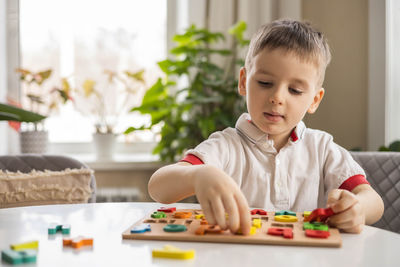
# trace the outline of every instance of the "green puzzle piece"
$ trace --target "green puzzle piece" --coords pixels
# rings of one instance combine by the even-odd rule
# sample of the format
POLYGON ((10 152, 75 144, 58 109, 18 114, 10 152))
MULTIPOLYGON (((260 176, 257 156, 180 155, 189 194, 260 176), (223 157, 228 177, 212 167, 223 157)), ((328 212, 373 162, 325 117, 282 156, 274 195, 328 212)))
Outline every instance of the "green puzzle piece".
POLYGON ((281 210, 283 211, 279 211, 275 212, 275 216, 283 215, 287 215, 296 216, 296 213, 291 211, 281 210))
POLYGON ((303 227, 304 230, 308 229, 310 230, 314 230, 329 231, 329 229, 328 225, 325 224, 320 222, 314 222, 312 223, 308 222, 304 222, 303 227))
POLYGON ((1 256, 4 261, 11 264, 33 263, 37 262, 36 261, 37 255, 36 257, 37 253, 35 250, 29 250, 15 251, 10 249, 6 249, 1 252, 1 256))
POLYGON ((155 213, 154 211, 152 215, 151 213, 151 217, 154 218, 166 218, 166 214, 163 212, 156 211, 155 213))
POLYGON ((164 231, 169 232, 182 232, 187 230, 187 227, 185 225, 170 224, 166 225, 163 229, 164 231))

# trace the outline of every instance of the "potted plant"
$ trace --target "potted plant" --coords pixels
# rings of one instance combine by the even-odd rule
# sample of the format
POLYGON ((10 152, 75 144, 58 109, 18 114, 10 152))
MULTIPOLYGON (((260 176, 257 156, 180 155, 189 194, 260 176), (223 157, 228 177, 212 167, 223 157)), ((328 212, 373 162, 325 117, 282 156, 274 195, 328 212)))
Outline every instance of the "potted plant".
POLYGON ((155 84, 148 90, 144 96, 141 106, 132 108, 132 112, 136 111, 145 114, 151 114, 151 125, 139 127, 130 127, 125 131, 126 135, 136 130, 151 129, 157 125, 161 125, 160 140, 153 151, 154 154, 159 154, 162 161, 174 161, 181 157, 186 149, 194 147, 209 136, 213 132, 229 127, 233 127, 239 115, 245 111, 245 102, 237 92, 236 65, 243 66, 243 60, 235 58, 237 49, 247 46, 249 42, 242 37, 246 27, 245 22, 239 22, 230 29, 229 33, 234 36, 234 41, 231 49, 220 49, 212 47, 217 43, 225 40, 225 34, 218 32, 211 32, 206 29, 199 29, 193 25, 182 34, 173 36, 177 46, 170 51, 177 58, 160 61, 158 65, 165 74, 165 78, 159 78, 155 84), (189 83, 183 87, 177 87, 176 80, 183 78, 189 83), (226 63, 222 66, 216 62, 216 57, 226 63))
POLYGON ((48 133, 45 129, 44 124, 44 119, 57 109, 60 103, 65 104, 70 98, 69 88, 63 85, 59 88, 50 86, 46 83, 52 74, 52 70, 48 69, 36 72, 26 69, 20 68, 15 71, 20 75, 20 79, 22 83, 22 90, 23 94, 22 101, 22 107, 36 114, 44 114, 43 119, 35 121, 24 122, 19 130, 20 132, 20 137, 21 153, 44 153, 47 151, 48 133))
POLYGON ((95 81, 91 79, 86 79, 78 88, 73 90, 74 95, 73 100, 75 108, 83 115, 92 118, 94 127, 93 140, 96 153, 98 159, 108 159, 112 157, 115 145, 116 136, 120 133, 116 132, 116 127, 121 116, 127 114, 130 106, 137 101, 137 96, 144 88, 144 70, 140 70, 136 72, 124 71, 120 73, 108 70, 104 70, 104 80, 95 81))
POLYGON ((22 109, 8 104, 0 103, 0 121, 7 121, 28 122, 37 122, 41 121, 46 118, 45 116, 22 109))

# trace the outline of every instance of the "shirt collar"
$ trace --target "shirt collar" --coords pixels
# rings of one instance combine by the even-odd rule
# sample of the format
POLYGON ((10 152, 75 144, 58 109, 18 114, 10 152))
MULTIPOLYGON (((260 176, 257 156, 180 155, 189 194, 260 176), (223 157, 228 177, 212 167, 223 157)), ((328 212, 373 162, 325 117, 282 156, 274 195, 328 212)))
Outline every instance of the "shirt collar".
MULTIPOLYGON (((251 116, 247 113, 243 113, 239 118, 236 123, 235 128, 240 132, 246 136, 252 143, 257 143, 264 142, 268 141, 268 134, 263 132, 251 122, 251 116)), ((299 142, 303 138, 306 127, 303 121, 300 121, 297 125, 292 132, 290 136, 290 142, 295 143, 299 142)))

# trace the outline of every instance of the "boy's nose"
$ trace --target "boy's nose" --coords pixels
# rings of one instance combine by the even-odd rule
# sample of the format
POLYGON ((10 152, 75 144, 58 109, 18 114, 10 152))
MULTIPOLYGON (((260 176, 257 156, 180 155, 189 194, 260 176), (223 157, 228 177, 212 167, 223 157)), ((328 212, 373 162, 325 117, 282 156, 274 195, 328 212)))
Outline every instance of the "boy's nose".
POLYGON ((281 105, 283 104, 283 100, 284 98, 282 90, 278 90, 280 89, 276 90, 275 90, 270 97, 270 103, 274 104, 281 105))

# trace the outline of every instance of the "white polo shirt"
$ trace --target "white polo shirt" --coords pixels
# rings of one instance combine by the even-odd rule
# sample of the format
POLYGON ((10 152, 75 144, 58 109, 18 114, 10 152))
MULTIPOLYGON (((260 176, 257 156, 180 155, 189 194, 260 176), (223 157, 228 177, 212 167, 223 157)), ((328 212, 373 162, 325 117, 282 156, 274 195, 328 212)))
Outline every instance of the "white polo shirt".
POLYGON ((342 188, 350 190, 359 184, 368 183, 365 178, 365 172, 351 156, 347 150, 334 143, 331 135, 323 131, 306 128, 302 120, 295 128, 288 143, 277 153, 273 145, 273 140, 269 140, 267 135, 257 128, 251 121, 249 114, 245 113, 240 116, 234 128, 230 128, 211 134, 209 138, 193 149, 188 150, 183 160, 193 164, 202 163, 212 165, 222 170, 235 180, 247 199, 250 207, 258 207, 273 211, 281 210, 302 211, 325 207, 328 193, 332 189, 342 188))

